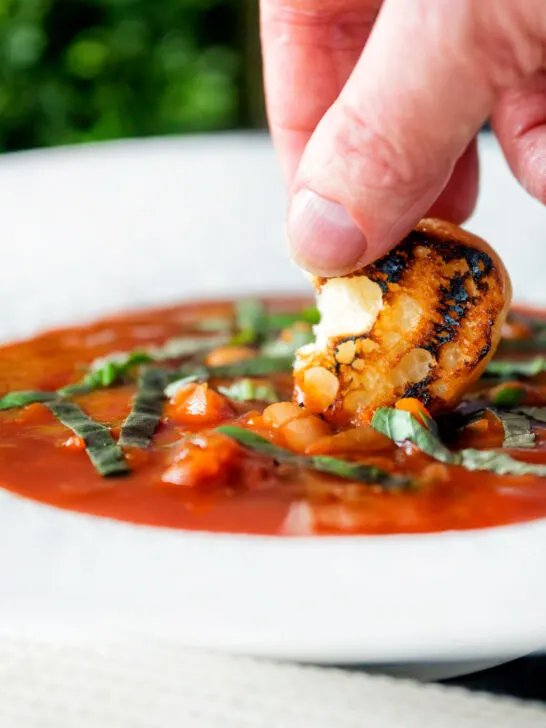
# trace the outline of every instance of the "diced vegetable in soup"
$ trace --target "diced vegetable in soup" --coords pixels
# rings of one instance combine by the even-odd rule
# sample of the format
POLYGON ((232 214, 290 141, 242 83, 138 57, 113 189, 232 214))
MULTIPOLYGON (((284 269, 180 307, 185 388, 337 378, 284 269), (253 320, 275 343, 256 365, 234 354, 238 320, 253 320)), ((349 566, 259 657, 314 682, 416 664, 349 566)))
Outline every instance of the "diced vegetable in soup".
POLYGON ((0 349, 0 486, 14 493, 62 508, 136 523, 183 529, 279 535, 416 533, 489 527, 546 517, 546 312, 510 308, 510 283, 502 263, 487 244, 447 224, 425 220, 398 248, 374 264, 347 277, 317 281, 319 312, 308 299, 283 297, 217 302, 197 302, 114 317, 85 326, 54 331, 0 349))

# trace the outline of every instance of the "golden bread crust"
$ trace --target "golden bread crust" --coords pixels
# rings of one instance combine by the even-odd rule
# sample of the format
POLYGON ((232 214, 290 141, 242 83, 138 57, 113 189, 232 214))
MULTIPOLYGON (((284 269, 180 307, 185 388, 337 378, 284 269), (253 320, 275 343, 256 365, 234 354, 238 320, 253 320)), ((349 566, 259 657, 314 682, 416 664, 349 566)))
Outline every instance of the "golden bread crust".
POLYGON ((301 348, 296 357, 294 401, 334 422, 359 424, 367 421, 378 407, 391 406, 401 397, 417 397, 433 413, 451 408, 457 404, 470 384, 479 377, 496 349, 511 300, 511 286, 507 271, 498 255, 484 240, 444 221, 425 219, 395 248, 375 263, 338 279, 315 277, 313 281, 327 331, 317 326, 318 346, 301 348), (353 313, 349 332, 343 329, 343 314, 359 296, 372 313, 362 315, 363 329, 355 332, 355 317, 353 313), (330 315, 325 307, 332 304, 334 287, 344 295, 341 309, 330 315), (339 334, 333 331, 339 319, 339 334))

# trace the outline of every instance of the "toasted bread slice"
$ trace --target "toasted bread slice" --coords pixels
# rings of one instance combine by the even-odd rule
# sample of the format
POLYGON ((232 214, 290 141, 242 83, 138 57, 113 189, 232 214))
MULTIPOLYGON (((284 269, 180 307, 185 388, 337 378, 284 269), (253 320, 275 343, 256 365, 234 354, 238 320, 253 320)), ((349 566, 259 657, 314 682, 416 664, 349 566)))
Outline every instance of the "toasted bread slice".
POLYGON ((295 367, 295 402, 333 422, 359 424, 368 421, 377 407, 391 406, 401 397, 417 397, 433 414, 456 405, 470 384, 480 376, 498 344, 511 299, 511 284, 506 270, 499 257, 485 241, 447 222, 425 219, 396 248, 375 263, 343 277, 313 279, 321 321, 315 328, 316 342, 298 350, 295 367))

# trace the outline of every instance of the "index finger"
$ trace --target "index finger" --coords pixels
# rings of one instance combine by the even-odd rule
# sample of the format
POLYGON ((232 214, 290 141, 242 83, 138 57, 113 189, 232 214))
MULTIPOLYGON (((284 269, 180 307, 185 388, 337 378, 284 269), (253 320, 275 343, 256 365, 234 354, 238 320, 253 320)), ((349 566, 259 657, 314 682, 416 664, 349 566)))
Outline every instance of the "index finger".
POLYGON ((286 181, 290 184, 306 144, 321 118, 337 98, 361 53, 374 22, 382 0, 261 0, 261 34, 267 107, 270 127, 286 181))

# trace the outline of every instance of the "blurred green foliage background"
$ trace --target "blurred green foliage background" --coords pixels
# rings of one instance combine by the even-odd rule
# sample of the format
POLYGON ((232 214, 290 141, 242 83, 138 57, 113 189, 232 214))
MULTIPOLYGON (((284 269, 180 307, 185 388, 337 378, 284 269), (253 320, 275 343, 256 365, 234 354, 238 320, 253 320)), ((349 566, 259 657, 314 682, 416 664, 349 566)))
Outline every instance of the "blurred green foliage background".
POLYGON ((0 0, 0 151, 128 137, 263 126, 264 120, 257 22, 257 0, 0 0))

